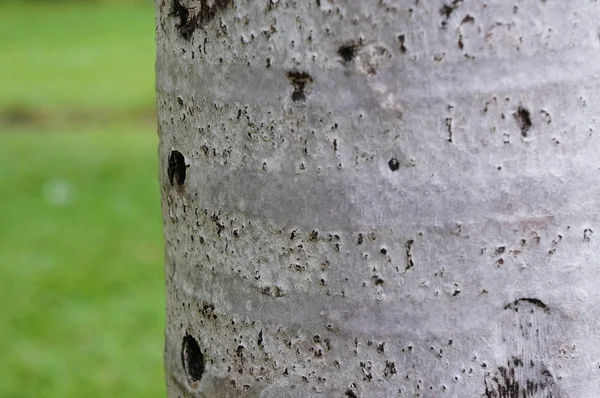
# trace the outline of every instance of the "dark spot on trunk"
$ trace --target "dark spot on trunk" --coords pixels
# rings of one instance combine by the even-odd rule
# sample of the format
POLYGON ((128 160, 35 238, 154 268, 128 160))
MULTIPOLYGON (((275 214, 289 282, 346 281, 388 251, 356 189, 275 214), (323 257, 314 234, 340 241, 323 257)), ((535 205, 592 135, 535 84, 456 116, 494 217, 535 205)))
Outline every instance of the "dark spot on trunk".
POLYGON ((352 390, 348 389, 347 391, 346 389, 345 396, 352 398, 358 398, 357 396, 352 390))
POLYGON ((176 150, 173 150, 169 156, 168 161, 168 167, 167 172, 170 183, 173 186, 175 182, 179 185, 183 185, 185 181, 186 177, 186 169, 185 158, 183 154, 176 150))
POLYGON ((411 251, 414 240, 411 239, 406 242, 406 265, 405 270, 408 270, 414 266, 414 262, 413 260, 411 251))
POLYGON ((485 398, 522 398, 547 397, 554 397, 554 379, 551 373, 542 365, 537 366, 532 361, 529 365, 530 369, 524 370, 516 370, 523 367, 523 362, 521 358, 514 357, 509 359, 506 366, 499 366, 494 374, 487 372, 484 379, 485 393, 485 398))
POLYGON ((472 16, 468 15, 466 15, 461 22, 461 24, 472 23, 474 22, 474 18, 472 16))
POLYGON ((390 361, 386 361, 386 363, 384 371, 384 375, 386 378, 390 378, 393 375, 397 374, 397 371, 395 366, 395 362, 390 361))
POLYGON ((211 219, 215 224, 217 228, 217 234, 220 238, 222 231, 223 231, 225 227, 224 224, 219 221, 220 220, 218 215, 213 213, 211 217, 211 219))
POLYGON ((544 312, 550 312, 550 310, 548 306, 542 301, 536 298, 519 298, 513 302, 508 304, 503 308, 506 309, 512 309, 516 312, 520 311, 519 310, 519 304, 522 303, 529 303, 535 306, 544 310, 544 312))
POLYGON ((346 64, 350 62, 355 58, 359 48, 358 44, 354 42, 351 42, 344 44, 339 47, 337 53, 342 59, 342 64, 346 64))
POLYGON ((274 287, 269 286, 265 286, 260 290, 261 294, 262 294, 275 297, 280 297, 284 295, 284 293, 280 287, 276 286, 272 286, 274 287))
POLYGON ((183 339, 182 348, 182 354, 181 354, 183 366, 189 378, 193 382, 197 382, 202 378, 205 368, 205 364, 204 357, 201 351, 198 343, 194 337, 188 334, 186 334, 183 339))
POLYGON ((399 169, 400 165, 397 159, 395 158, 393 158, 389 160, 388 165, 391 171, 396 171, 399 169))
POLYGON ((587 228, 585 229, 584 230, 584 242, 590 242, 591 238, 591 236, 593 233, 593 231, 591 229, 587 228))
POLYGON ((444 4, 440 9, 440 13, 445 20, 442 23, 442 27, 446 27, 447 21, 450 17, 453 12, 459 7, 463 0, 453 0, 452 3, 448 4, 444 4))
POLYGON ((261 329, 258 335, 257 344, 260 346, 262 346, 263 342, 263 333, 262 329, 261 329))
POLYGON ((229 6, 233 2, 230 0, 214 0, 211 5, 208 0, 200 0, 196 6, 192 8, 189 8, 182 4, 180 0, 173 0, 172 6, 169 15, 178 19, 176 26, 179 33, 185 40, 189 40, 196 29, 201 28, 214 19, 218 14, 220 12, 229 6))
POLYGON ((451 143, 453 142, 452 120, 452 118, 446 118, 445 121, 446 127, 448 134, 448 136, 447 141, 451 143))
POLYGON ((398 40, 400 44, 400 49, 401 53, 406 53, 407 49, 405 45, 405 35, 399 35, 398 38, 398 40))
POLYGON ((292 85, 294 89, 291 97, 294 102, 302 101, 306 101, 306 86, 313 81, 311 76, 308 73, 300 71, 290 71, 287 75, 288 79, 292 85))
POLYGON ((532 122, 530 116, 530 112, 526 109, 520 106, 519 106, 518 110, 513 115, 518 123, 523 137, 527 137, 528 133, 532 126, 532 122))
POLYGON ((236 355, 241 358, 243 358, 245 347, 242 345, 238 345, 237 349, 236 350, 236 355))

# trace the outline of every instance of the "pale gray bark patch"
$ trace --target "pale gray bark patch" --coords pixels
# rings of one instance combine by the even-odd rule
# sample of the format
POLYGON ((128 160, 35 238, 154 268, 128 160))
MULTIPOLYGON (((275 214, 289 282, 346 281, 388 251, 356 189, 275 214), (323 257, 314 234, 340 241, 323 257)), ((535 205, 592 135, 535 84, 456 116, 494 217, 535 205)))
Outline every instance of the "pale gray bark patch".
POLYGON ((157 96, 160 142, 159 158, 164 224, 168 316, 165 362, 170 397, 299 397, 326 396, 369 397, 599 397, 600 345, 596 344, 600 274, 597 256, 600 244, 593 233, 598 223, 598 126, 600 55, 598 3, 587 1, 496 1, 460 0, 395 2, 373 0, 352 2, 272 0, 265 1, 157 0, 157 96))

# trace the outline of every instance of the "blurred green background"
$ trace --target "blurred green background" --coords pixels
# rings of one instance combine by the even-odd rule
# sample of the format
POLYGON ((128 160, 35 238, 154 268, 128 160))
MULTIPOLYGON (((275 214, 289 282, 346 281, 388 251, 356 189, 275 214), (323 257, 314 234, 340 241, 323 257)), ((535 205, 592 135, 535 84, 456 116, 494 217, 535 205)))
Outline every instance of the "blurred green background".
POLYGON ((163 245, 156 158, 157 146, 154 104, 154 13, 152 1, 42 1, 1 1, 0 6, 0 311, 0 398, 43 397, 165 397, 162 362, 164 328, 163 245))

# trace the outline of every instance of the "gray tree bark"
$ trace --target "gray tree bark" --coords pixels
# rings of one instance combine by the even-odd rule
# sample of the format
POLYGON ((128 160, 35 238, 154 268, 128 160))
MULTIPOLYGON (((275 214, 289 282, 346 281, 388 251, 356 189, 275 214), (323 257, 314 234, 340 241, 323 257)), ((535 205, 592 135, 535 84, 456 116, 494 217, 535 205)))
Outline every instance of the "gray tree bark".
POLYGON ((165 360, 169 397, 600 397, 600 335, 598 210, 600 203, 598 110, 600 106, 600 5, 592 0, 421 0, 407 1, 261 0, 157 0, 157 81, 160 145, 160 173, 166 245, 167 324, 165 360))

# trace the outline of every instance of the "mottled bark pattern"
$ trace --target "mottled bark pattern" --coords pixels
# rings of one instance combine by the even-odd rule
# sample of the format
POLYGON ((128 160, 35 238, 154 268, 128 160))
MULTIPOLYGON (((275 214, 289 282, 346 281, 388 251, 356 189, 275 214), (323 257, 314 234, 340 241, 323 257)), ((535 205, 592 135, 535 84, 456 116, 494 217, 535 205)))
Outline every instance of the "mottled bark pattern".
POLYGON ((168 316, 165 359, 169 397, 486 397, 491 398, 600 397, 600 268, 598 230, 600 202, 599 126, 600 92, 600 3, 589 0, 413 0, 409 1, 269 0, 157 0, 157 82, 160 143, 160 177, 165 225, 168 316))

